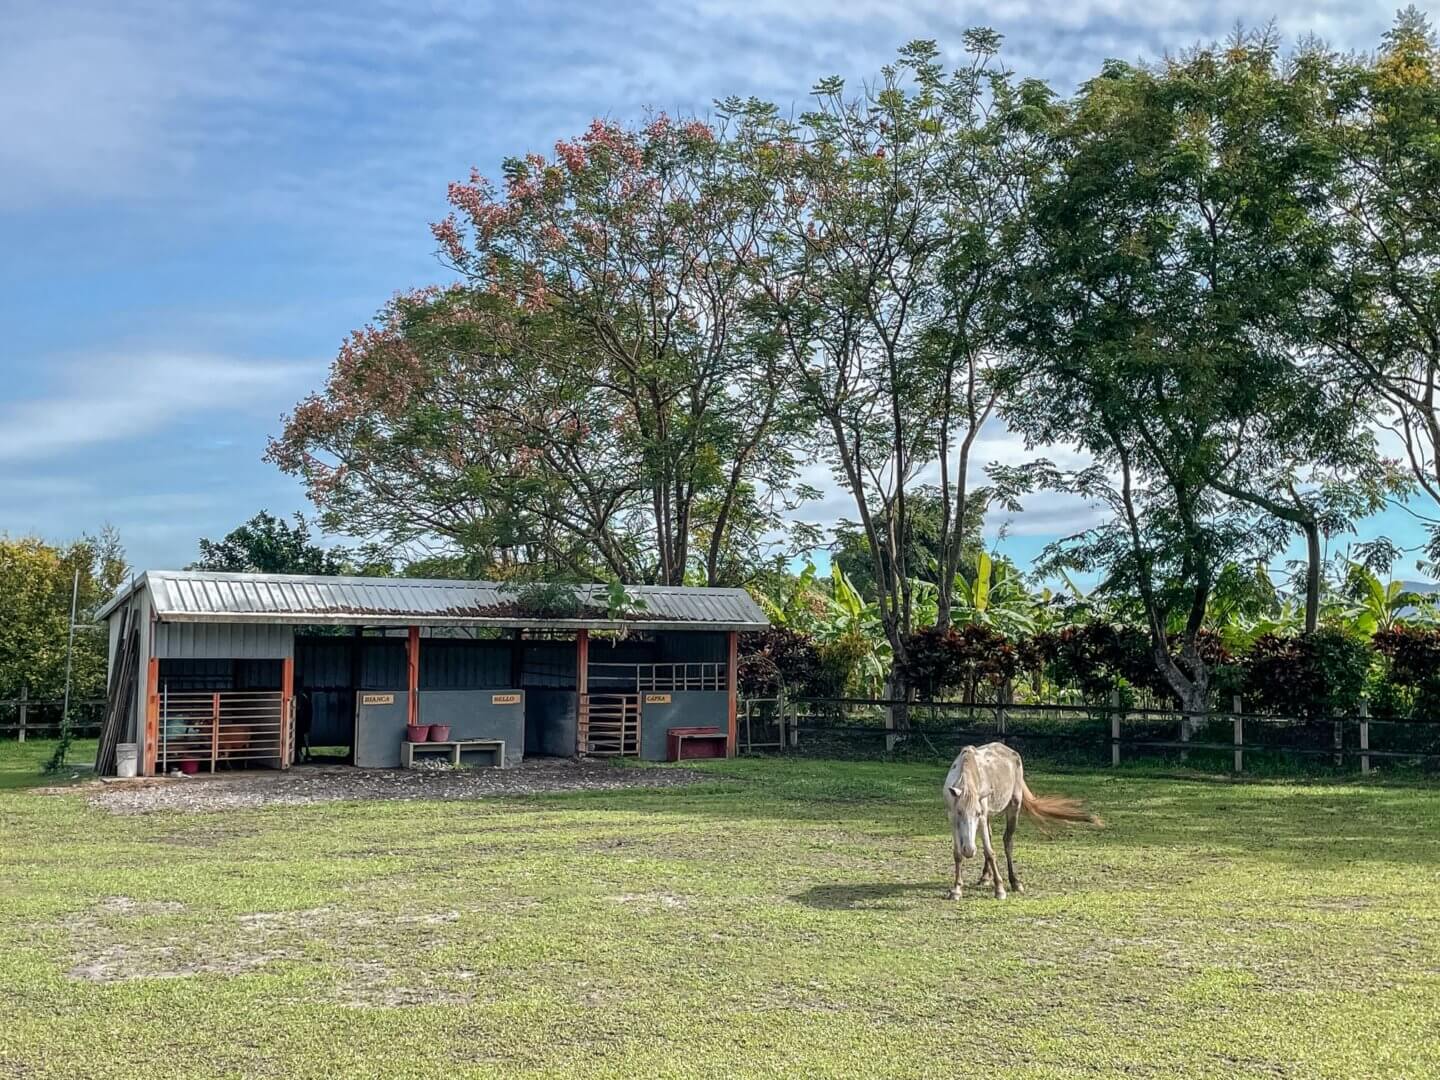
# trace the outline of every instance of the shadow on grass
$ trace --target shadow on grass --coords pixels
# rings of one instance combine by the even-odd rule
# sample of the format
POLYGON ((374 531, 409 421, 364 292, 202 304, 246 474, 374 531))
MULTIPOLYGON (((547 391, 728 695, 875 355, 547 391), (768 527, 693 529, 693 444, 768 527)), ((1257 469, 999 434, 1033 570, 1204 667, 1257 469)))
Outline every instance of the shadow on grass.
POLYGON ((825 910, 892 910, 902 905, 895 902, 904 898, 918 895, 943 900, 948 892, 938 878, 927 882, 818 885, 792 896, 794 900, 810 907, 825 910))

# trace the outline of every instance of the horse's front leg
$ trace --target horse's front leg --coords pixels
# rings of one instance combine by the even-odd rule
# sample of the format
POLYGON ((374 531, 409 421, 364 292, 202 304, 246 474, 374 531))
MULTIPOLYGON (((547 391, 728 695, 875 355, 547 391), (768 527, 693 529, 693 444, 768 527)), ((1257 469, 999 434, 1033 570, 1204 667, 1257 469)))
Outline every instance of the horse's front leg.
POLYGON ((992 856, 987 853, 982 857, 982 872, 976 883, 977 887, 982 886, 991 879, 992 874, 998 873, 995 862, 992 856))
POLYGON ((985 859, 989 870, 993 871, 995 899, 1003 899, 1007 896, 1005 888, 995 863, 995 856, 990 829, 988 813, 981 815, 980 827, 985 859))
POLYGON ((952 900, 960 900, 963 893, 963 887, 961 875, 961 869, 963 856, 960 841, 957 833, 953 838, 954 873, 952 886, 947 897, 952 900))

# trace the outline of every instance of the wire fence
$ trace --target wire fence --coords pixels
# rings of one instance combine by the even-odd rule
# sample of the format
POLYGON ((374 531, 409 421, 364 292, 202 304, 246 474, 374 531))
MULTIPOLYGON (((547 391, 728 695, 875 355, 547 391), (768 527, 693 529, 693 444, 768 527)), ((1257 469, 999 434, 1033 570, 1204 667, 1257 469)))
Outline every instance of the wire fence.
POLYGON ((1373 719, 1363 709, 1356 715, 1315 718, 1281 717, 1251 713, 1240 708, 1188 717, 1176 710, 1104 704, 1048 704, 913 702, 845 698, 805 699, 745 699, 740 710, 738 738, 740 753, 782 753, 851 758, 922 757, 952 758, 963 745, 999 740, 1027 755, 1078 764, 1117 766, 1135 760, 1173 763, 1210 771, 1274 773, 1328 771, 1369 773, 1380 768, 1440 769, 1440 721, 1373 719))

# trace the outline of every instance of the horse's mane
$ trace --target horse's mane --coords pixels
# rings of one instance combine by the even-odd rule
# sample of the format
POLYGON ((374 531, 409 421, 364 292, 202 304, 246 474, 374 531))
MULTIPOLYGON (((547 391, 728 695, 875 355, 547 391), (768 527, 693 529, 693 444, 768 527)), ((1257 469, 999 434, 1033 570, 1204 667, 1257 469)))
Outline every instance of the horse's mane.
POLYGON ((977 750, 974 746, 967 746, 961 749, 959 778, 962 782, 965 789, 978 789, 980 784, 980 772, 978 763, 977 750))

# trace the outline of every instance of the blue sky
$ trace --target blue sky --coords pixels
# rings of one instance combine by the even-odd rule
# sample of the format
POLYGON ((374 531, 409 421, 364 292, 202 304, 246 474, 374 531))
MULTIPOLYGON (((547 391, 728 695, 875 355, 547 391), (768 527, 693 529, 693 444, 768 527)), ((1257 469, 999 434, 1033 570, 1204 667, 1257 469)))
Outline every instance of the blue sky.
MULTIPOLYGON (((284 411, 319 382, 346 332, 364 323, 392 292, 444 279, 427 225, 445 214, 445 186, 475 167, 493 176, 501 159, 578 134, 595 114, 633 121, 651 107, 685 114, 733 92, 796 102, 820 75, 867 76, 908 39, 925 36, 957 51, 964 28, 985 23, 1005 34, 1008 63, 1068 91, 1107 57, 1149 58, 1272 16, 1287 37, 1314 31, 1338 48, 1373 48, 1394 14, 1389 4, 1283 2, 1267 10, 1233 0, 1218 3, 1004 0, 986 5, 902 0, 744 0, 621 4, 412 2, 246 3, 241 0, 0 0, 0 306, 7 334, 0 352, 0 531, 63 538, 113 523, 138 567, 180 566, 194 557, 197 536, 219 536, 263 507, 279 513, 306 508, 299 487, 260 458, 284 411)), ((1087 519, 1084 507, 1049 496, 1012 521, 1003 548, 1022 560, 1087 519)), ((999 427, 987 433, 979 458, 1016 460, 1023 450, 999 427)), ((1419 533, 1402 509, 1363 526, 1413 541, 1419 533)), ((839 494, 810 511, 820 521, 845 513, 839 494)))

